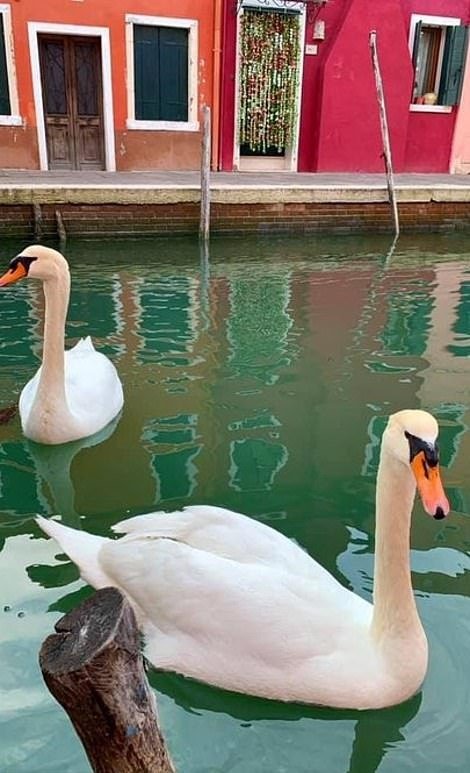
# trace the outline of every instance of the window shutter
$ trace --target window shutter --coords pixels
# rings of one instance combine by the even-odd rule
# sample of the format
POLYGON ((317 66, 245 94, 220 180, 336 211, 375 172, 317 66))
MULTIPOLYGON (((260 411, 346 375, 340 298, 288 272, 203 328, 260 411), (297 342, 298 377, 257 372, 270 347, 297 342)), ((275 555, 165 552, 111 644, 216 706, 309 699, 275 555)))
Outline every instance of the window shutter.
POLYGON ((416 95, 417 88, 418 84, 418 59, 420 39, 422 25, 422 21, 418 21, 415 26, 415 27, 412 56, 413 71, 413 81, 411 101, 413 102, 416 95))
POLYGON ((188 121, 188 29, 160 27, 160 54, 159 65, 161 82, 160 87, 160 120, 177 121, 188 121))
POLYGON ((3 18, 3 14, 0 12, 0 115, 10 115, 11 113, 8 78, 5 44, 5 40, 3 18))
POLYGON ((412 60, 414 68, 416 69, 418 62, 418 55, 422 22, 418 21, 416 24, 415 29, 414 40, 413 45, 412 60))
POLYGON ((461 92, 467 52, 468 40, 468 28, 464 26, 448 27, 446 38, 438 103, 444 105, 451 106, 459 104, 461 92))
POLYGON ((159 120, 160 84, 160 74, 158 70, 159 59, 158 54, 159 43, 158 38, 159 28, 148 25, 134 25, 134 75, 135 97, 135 119, 140 120, 159 120))

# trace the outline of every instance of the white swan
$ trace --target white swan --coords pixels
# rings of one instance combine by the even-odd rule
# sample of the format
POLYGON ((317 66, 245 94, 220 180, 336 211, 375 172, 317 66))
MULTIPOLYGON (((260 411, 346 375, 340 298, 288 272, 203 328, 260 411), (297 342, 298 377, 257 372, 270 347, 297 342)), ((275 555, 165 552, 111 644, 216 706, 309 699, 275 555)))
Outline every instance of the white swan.
POLYGON ((90 338, 82 339, 70 350, 64 352, 65 324, 70 292, 70 276, 67 261, 58 251, 39 245, 28 247, 11 261, 9 269, 0 279, 0 287, 8 285, 25 277, 42 279, 45 298, 45 316, 43 358, 41 366, 35 375, 25 386, 20 394, 19 411, 24 435, 38 443, 53 444, 65 443, 95 434, 106 426, 121 410, 123 403, 123 389, 115 368, 108 358, 95 350, 90 338))
POLYGON ((147 656, 157 668, 175 671, 229 690, 282 700, 358 709, 386 707, 403 701, 419 689, 427 668, 427 642, 416 608, 410 577, 409 554, 410 517, 417 484, 427 512, 441 519, 450 511, 439 476, 436 420, 424 411, 402 411, 391 416, 383 437, 377 483, 374 600, 373 606, 342 586, 325 569, 280 533, 246 516, 212 506, 192 506, 179 513, 155 513, 129 518, 113 528, 127 535, 117 540, 88 535, 39 516, 38 523, 79 567, 83 578, 96 588, 112 585, 121 588, 132 602, 147 640, 147 656))

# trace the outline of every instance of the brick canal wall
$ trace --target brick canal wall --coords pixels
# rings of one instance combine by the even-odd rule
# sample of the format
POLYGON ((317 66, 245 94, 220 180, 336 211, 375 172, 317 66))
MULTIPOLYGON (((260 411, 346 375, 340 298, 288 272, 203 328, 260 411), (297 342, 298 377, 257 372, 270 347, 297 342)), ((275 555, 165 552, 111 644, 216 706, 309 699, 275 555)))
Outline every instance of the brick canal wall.
MULTIPOLYGON (((0 236, 26 239, 58 237, 58 220, 63 223, 67 236, 86 238, 124 236, 180 235, 197 233, 199 224, 199 191, 96 191, 79 190, 15 191, 8 196, 0 190, 0 236)), ((390 207, 387 201, 364 200, 357 192, 337 192, 317 201, 276 200, 312 196, 312 191, 265 191, 237 191, 236 202, 232 191, 217 191, 211 206, 211 233, 216 234, 304 234, 320 232, 341 233, 379 232, 392 230, 390 207), (343 197, 343 201, 328 200, 343 197)), ((399 202, 400 223, 402 231, 450 231, 470 227, 470 201, 447 200, 437 201, 431 197, 424 201, 409 200, 412 195, 407 191, 404 201, 399 202)), ((369 198, 377 197, 377 192, 369 192, 369 198)), ((445 195, 451 199, 455 192, 451 191, 445 195)))

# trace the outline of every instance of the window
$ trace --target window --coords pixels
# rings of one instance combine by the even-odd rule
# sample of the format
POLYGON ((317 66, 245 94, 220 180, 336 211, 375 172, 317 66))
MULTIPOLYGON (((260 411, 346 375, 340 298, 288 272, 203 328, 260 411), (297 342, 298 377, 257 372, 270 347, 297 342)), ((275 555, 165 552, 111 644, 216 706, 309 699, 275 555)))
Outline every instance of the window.
POLYGON ((0 124, 7 125, 21 125, 22 121, 18 114, 18 105, 14 72, 13 53, 11 43, 11 24, 10 5, 0 5, 0 124))
POLYGON ((387 318, 382 332, 380 336, 383 344, 384 352, 393 356, 423 356, 427 346, 433 302, 429 297, 427 287, 420 282, 400 286, 389 295, 388 302, 387 318))
POLYGON ((454 105, 459 104, 467 51, 468 28, 460 24, 460 19, 448 17, 420 16, 413 14, 411 18, 410 37, 410 47, 415 73, 411 109, 447 111, 454 105))
POLYGON ((202 447, 197 441, 197 414, 182 413, 177 415, 161 417, 150 421, 144 426, 142 437, 143 446, 151 453, 151 470, 157 481, 157 492, 156 501, 188 498, 196 488, 198 471, 195 461, 202 447))
POLYGON ((148 276, 139 289, 139 300, 141 311, 139 322, 139 332, 140 342, 138 358, 141 363, 159 363, 167 367, 190 367, 193 361, 192 350, 196 335, 195 313, 197 305, 195 279, 176 275, 168 275, 156 280, 148 276))
POLYGON ((232 441, 230 445, 230 486, 238 491, 255 491, 270 490, 273 485, 276 475, 285 465, 288 459, 288 452, 285 446, 280 443, 273 443, 257 437, 250 437, 239 440, 232 441))
POLYGON ((128 89, 128 129, 143 129, 197 130, 197 22, 185 19, 128 15, 126 19, 127 27, 128 89))

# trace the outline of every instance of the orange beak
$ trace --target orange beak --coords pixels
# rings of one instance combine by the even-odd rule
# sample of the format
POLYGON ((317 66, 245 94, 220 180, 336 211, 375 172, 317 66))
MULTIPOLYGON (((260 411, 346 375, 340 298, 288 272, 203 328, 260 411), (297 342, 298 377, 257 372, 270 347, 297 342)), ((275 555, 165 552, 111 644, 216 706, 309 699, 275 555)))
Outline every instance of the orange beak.
POLYGON ((25 268, 20 261, 14 269, 11 269, 4 274, 0 279, 0 287, 2 287, 15 282, 27 276, 27 272, 25 268))
POLYGON ((416 480, 418 490, 425 510, 436 519, 442 519, 449 513, 450 507, 446 496, 444 492, 439 470, 438 463, 432 466, 427 462, 424 451, 420 451, 414 457, 411 462, 411 466, 416 480))

